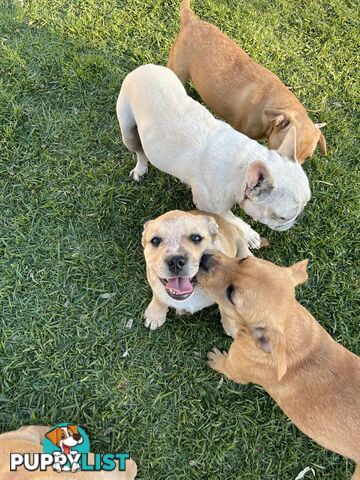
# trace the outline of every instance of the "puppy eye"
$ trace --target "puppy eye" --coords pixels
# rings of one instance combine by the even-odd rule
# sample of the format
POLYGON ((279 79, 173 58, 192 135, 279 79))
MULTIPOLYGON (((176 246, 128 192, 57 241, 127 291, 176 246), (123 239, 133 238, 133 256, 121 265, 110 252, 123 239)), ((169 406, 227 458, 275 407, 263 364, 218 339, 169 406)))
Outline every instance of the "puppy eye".
POLYGON ((284 221, 287 219, 284 217, 280 216, 279 218, 280 220, 284 221))
POLYGON ((290 121, 286 119, 282 121, 279 125, 279 129, 285 129, 288 125, 289 127, 290 121))
POLYGON ((191 241, 196 244, 198 244, 202 241, 203 237, 202 237, 198 234, 192 234, 190 237, 191 241))
POLYGON ((234 291, 234 289, 233 285, 230 285, 227 287, 226 294, 230 302, 233 304, 232 296, 234 291))
POLYGON ((65 434, 63 432, 61 435, 62 440, 63 439, 65 438, 65 434))
POLYGON ((159 237, 153 237, 150 242, 152 245, 156 247, 160 245, 161 242, 161 238, 159 237))

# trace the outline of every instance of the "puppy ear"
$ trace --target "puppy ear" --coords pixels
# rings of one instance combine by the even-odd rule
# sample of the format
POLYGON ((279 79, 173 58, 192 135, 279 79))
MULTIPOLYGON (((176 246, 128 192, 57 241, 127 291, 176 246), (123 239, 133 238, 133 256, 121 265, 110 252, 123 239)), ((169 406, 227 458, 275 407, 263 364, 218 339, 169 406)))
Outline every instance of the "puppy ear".
POLYGON ((268 195, 271 191, 273 187, 273 184, 271 176, 266 166, 263 162, 259 161, 254 161, 249 165, 246 175, 246 195, 249 199, 253 200, 260 197, 264 195, 268 195))
POLYGON ((265 109, 264 112, 266 119, 271 122, 280 129, 286 128, 289 124, 291 120, 287 112, 283 110, 275 109, 265 109))
POLYGON ((56 428, 46 433, 45 436, 48 439, 55 445, 57 445, 58 441, 58 433, 59 427, 56 428))
POLYGON ((67 428, 74 434, 78 434, 78 429, 76 425, 68 425, 67 428))
POLYGON ((293 160, 296 162, 298 161, 296 155, 296 130, 295 126, 292 126, 286 134, 282 143, 278 149, 277 148, 277 153, 283 157, 293 160))
POLYGON ((321 152, 323 156, 326 156, 327 154, 327 148, 326 141, 324 136, 320 131, 319 143, 321 152))
POLYGON ((142 238, 141 242, 144 249, 145 248, 146 242, 146 232, 148 228, 150 223, 152 222, 150 221, 149 221, 144 224, 144 228, 142 234, 142 238))
POLYGON ((207 221, 208 225, 208 230, 212 237, 214 237, 217 235, 219 228, 219 227, 216 221, 213 217, 209 216, 206 216, 207 221))
POLYGON ((308 263, 308 259, 304 260, 296 263, 289 267, 288 266, 288 270, 290 270, 291 277, 293 281, 295 286, 302 284, 306 282, 308 278, 307 267, 308 263))
POLYGON ((286 359, 286 351, 284 334, 278 330, 274 329, 270 331, 266 328, 258 327, 252 327, 250 330, 250 334, 261 350, 272 355, 276 368, 278 381, 281 381, 286 372, 287 368, 286 359))

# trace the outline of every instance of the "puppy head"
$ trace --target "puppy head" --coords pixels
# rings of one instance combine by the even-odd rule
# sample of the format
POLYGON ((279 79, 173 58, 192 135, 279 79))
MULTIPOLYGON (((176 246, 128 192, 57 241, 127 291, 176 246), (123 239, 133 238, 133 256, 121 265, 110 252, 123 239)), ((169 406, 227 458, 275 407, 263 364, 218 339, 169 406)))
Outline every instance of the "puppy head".
POLYGON ((265 149, 263 158, 250 163, 246 176, 245 197, 240 206, 253 218, 267 225, 272 229, 280 231, 289 229, 293 226, 302 212, 306 204, 310 200, 311 194, 308 180, 306 175, 299 163, 291 159, 295 155, 296 139, 296 129, 292 127, 277 152, 265 149))
POLYGON ((293 158, 301 164, 308 158, 312 156, 318 144, 320 145, 321 153, 325 156, 327 152, 325 136, 319 130, 326 124, 314 124, 306 114, 302 114, 298 119, 293 113, 283 110, 267 109, 264 111, 265 121, 270 123, 270 127, 268 141, 269 148, 276 150, 279 149, 285 138, 292 126, 296 128, 297 141, 296 152, 293 158))
POLYGON ((288 311, 295 298, 295 286, 305 282, 308 276, 306 269, 308 260, 303 261, 287 268, 277 266, 270 262, 250 256, 243 260, 233 259, 217 252, 213 254, 205 254, 201 262, 200 272, 198 276, 199 282, 207 292, 228 316, 232 317, 236 316, 240 324, 244 326, 243 331, 253 339, 256 348, 266 354, 271 354, 276 367, 278 379, 281 380, 286 371, 286 354, 284 333, 288 319, 288 311))
POLYGON ((179 211, 171 211, 154 220, 147 222, 144 227, 142 242, 147 268, 157 276, 160 288, 164 288, 166 292, 172 299, 180 302, 186 300, 193 294, 197 281, 195 277, 198 272, 200 260, 205 251, 214 248, 214 243, 218 230, 218 226, 214 218, 210 216, 179 211))

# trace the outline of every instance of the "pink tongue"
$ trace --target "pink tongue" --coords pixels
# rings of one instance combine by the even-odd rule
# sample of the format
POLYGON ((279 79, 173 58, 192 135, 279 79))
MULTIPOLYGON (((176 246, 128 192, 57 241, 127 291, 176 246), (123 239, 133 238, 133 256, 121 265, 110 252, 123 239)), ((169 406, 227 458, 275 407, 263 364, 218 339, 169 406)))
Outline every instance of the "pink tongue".
POLYGON ((66 455, 70 453, 71 449, 71 446, 63 445, 63 448, 64 452, 66 455))
POLYGON ((176 277, 168 280, 168 282, 165 287, 167 290, 171 290, 174 291, 179 294, 183 294, 190 293, 193 291, 193 287, 191 283, 189 278, 180 277, 176 277))

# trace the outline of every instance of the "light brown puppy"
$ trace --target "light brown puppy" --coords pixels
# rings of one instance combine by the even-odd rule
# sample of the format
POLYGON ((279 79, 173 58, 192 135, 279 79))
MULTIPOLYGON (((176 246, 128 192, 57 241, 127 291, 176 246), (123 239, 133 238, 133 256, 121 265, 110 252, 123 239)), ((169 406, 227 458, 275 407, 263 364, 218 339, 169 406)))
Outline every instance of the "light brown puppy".
MULTIPOLYGON (((10 472, 10 453, 43 453, 42 443, 46 434, 49 430, 49 427, 43 426, 27 426, 22 427, 15 431, 7 432, 0 436, 0 480, 25 480, 29 479, 36 480, 55 480, 60 479, 83 480, 134 480, 137 472, 137 465, 132 459, 126 460, 126 472, 115 471, 111 472, 91 472, 87 471, 69 472, 59 472, 53 471, 50 466, 48 471, 26 471, 23 467, 19 467, 17 471, 10 472)), ((89 454, 89 461, 93 463, 92 454, 89 454)))
POLYGON ((313 124, 303 106, 291 91, 271 72, 251 59, 238 45, 216 27, 195 17, 190 7, 190 0, 183 0, 180 11, 181 21, 180 31, 170 52, 168 67, 174 71, 184 85, 190 79, 206 104, 218 115, 227 121, 237 130, 254 139, 266 138, 270 149, 277 149, 283 141, 286 134, 293 124, 296 128, 297 146, 297 160, 301 163, 313 154, 317 144, 320 144, 321 152, 326 156, 326 141, 320 130, 321 125, 313 124))
POLYGON ((307 280, 307 260, 285 268, 254 257, 249 257, 241 261, 217 254, 204 256, 198 280, 204 288, 222 308, 223 316, 238 324, 238 334, 227 355, 215 349, 208 354, 208 366, 238 383, 257 383, 267 391, 289 418, 306 434, 324 447, 351 459, 358 464, 353 479, 360 479, 360 358, 336 342, 295 298, 295 287, 307 280))
MULTIPOLYGON (((214 303, 214 302, 197 283, 196 277, 201 259, 205 252, 214 249, 218 249, 225 252, 229 255, 241 258, 251 255, 246 242, 236 227, 225 220, 221 216, 198 211, 185 212, 177 210, 167 213, 145 224, 142 239, 146 264, 148 281, 153 291, 153 298, 145 312, 145 325, 152 330, 156 329, 164 324, 169 307, 175 308, 179 314, 198 311, 214 303)), ((234 336, 236 332, 225 323, 222 323, 227 335, 234 336)))

